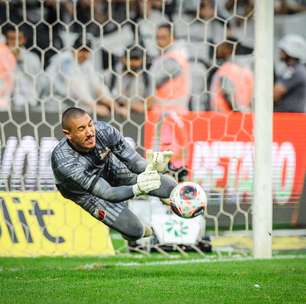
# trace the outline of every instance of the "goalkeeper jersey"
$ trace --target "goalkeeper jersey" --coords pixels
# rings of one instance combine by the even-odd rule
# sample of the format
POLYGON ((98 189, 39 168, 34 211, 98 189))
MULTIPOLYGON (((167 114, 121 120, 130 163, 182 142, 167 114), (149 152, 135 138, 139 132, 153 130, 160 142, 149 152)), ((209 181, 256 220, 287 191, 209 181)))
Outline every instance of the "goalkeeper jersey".
POLYGON ((90 151, 85 153, 77 151, 65 137, 60 141, 52 152, 51 163, 57 187, 64 197, 75 200, 84 193, 91 193, 105 200, 112 202, 118 202, 126 200, 134 196, 131 182, 122 185, 119 181, 119 176, 125 176, 127 182, 129 177, 134 184, 136 183, 135 173, 138 174, 144 171, 147 165, 146 160, 139 155, 130 145, 125 139, 119 131, 106 122, 95 122, 96 132, 96 147, 90 151))

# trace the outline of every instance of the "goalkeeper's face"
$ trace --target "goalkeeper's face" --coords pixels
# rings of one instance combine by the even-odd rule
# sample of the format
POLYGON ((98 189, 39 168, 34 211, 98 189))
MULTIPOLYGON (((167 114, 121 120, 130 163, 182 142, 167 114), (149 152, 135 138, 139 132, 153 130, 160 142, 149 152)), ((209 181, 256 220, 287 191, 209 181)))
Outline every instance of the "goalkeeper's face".
POLYGON ((65 131, 66 136, 69 140, 72 145, 79 151, 84 152, 88 152, 96 146, 96 132, 94 124, 91 118, 88 114, 77 117, 75 117, 69 121, 69 129, 65 131))

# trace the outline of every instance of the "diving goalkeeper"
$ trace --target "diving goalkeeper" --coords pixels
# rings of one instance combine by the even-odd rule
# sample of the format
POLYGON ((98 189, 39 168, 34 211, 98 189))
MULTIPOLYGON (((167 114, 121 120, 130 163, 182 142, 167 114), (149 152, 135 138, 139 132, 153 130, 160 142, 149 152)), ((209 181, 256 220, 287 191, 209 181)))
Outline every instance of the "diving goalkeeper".
POLYGON ((79 108, 70 107, 62 115, 62 128, 65 136, 57 145, 52 153, 51 162, 57 188, 64 197, 73 201, 97 219, 119 232, 128 240, 135 240, 152 234, 151 228, 142 224, 138 218, 128 209, 127 200, 143 194, 147 194, 164 199, 169 198, 170 194, 176 183, 172 178, 162 173, 166 168, 171 156, 171 152, 155 152, 149 151, 147 155, 148 162, 134 150, 117 129, 113 128, 110 124, 103 122, 94 122, 87 112, 79 108))

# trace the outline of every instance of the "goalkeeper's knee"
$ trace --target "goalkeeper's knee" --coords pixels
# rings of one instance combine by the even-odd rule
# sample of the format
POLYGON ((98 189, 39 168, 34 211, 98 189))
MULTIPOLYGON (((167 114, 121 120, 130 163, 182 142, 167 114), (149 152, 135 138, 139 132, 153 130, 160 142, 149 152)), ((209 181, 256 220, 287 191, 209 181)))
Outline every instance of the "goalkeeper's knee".
POLYGON ((144 226, 141 222, 138 217, 127 208, 121 212, 121 213, 114 223, 113 222, 112 228, 113 228, 122 234, 123 237, 128 240, 136 240, 142 238, 144 234, 144 226))
POLYGON ((127 240, 130 241, 135 241, 143 237, 145 232, 144 226, 142 224, 138 225, 138 222, 136 225, 132 225, 125 230, 122 234, 122 237, 127 240))
POLYGON ((122 234, 123 238, 129 241, 135 241, 139 239, 144 237, 148 237, 153 235, 153 231, 151 227, 147 225, 142 225, 141 230, 139 225, 138 229, 130 229, 129 234, 130 235, 124 234, 122 234))

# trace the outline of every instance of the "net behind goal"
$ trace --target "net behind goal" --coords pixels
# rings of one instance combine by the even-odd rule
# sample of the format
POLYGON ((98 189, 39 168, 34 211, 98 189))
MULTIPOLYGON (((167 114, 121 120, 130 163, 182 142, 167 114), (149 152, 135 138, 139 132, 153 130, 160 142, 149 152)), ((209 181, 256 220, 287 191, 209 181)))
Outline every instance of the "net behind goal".
MULTIPOLYGON (((51 151, 62 136, 60 119, 62 111, 72 105, 80 106, 90 112, 96 119, 108 121, 133 141, 138 151, 143 154, 146 149, 161 150, 170 149, 175 152, 170 166, 172 174, 180 181, 192 180, 202 185, 208 195, 208 208, 203 218, 187 222, 172 216, 169 210, 154 200, 147 204, 139 200, 130 204, 136 213, 145 213, 142 220, 166 225, 156 238, 145 245, 163 251, 167 245, 182 252, 186 244, 201 252, 201 242, 209 237, 217 237, 225 231, 242 230, 248 232, 251 228, 251 208, 253 196, 254 158, 253 119, 254 75, 254 8, 251 1, 177 1, 173 0, 137 1, 64 1, 2 1, 0 20, 1 35, 0 52, 0 142, 1 146, 0 179, 0 255, 109 254, 114 253, 108 231, 71 203, 61 198, 56 191, 50 164, 51 151), (97 238, 97 229, 103 237, 97 238)), ((277 126, 273 148, 273 193, 276 215, 275 224, 295 225, 299 223, 299 204, 304 184, 303 175, 304 158, 301 154, 305 139, 293 130, 287 130, 283 115, 275 118, 277 126)), ((300 128, 306 128, 303 118, 288 116, 284 117, 300 128)), ((144 243, 132 244, 134 248, 143 248, 144 243)))

